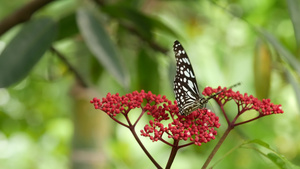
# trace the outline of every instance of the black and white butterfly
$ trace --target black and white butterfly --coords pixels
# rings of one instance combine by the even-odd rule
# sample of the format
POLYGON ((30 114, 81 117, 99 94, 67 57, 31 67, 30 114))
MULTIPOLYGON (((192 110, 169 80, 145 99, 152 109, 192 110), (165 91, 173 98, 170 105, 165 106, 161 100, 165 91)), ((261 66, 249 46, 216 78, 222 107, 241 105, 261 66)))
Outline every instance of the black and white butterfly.
POLYGON ((176 63, 176 73, 174 81, 174 86, 175 98, 176 98, 179 109, 179 113, 182 115, 188 115, 194 111, 198 109, 200 109, 204 108, 206 104, 209 100, 222 92, 222 91, 216 93, 206 98, 203 97, 199 92, 195 75, 190 61, 188 57, 186 52, 180 42, 176 40, 173 45, 173 49, 175 53, 176 63))

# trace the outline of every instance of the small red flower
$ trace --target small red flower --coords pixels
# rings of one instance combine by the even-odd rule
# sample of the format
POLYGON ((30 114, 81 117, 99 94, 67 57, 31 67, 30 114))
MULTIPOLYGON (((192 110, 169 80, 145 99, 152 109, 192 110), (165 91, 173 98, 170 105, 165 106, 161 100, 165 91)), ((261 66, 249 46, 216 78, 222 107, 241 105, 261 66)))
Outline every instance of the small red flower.
POLYGON ((140 93, 136 91, 133 92, 125 95, 126 96, 119 96, 119 93, 111 95, 109 92, 106 97, 101 100, 97 98, 92 99, 94 100, 89 101, 94 104, 95 109, 99 109, 105 112, 109 115, 111 116, 115 116, 118 114, 128 114, 131 109, 140 108, 143 106, 144 101, 146 101, 146 105, 143 107, 148 108, 152 108, 161 103, 164 102, 168 103, 169 102, 171 103, 165 96, 161 97, 160 95, 156 96, 150 92, 146 93, 142 90, 140 93))
MULTIPOLYGON (((152 121, 150 121, 150 125, 146 125, 141 132, 143 136, 150 137, 151 140, 156 141, 160 140, 163 141, 165 140, 162 137, 165 132, 168 136, 168 138, 172 138, 176 140, 186 140, 184 141, 190 140, 195 144, 200 146, 202 142, 203 143, 209 142, 211 139, 215 139, 215 136, 217 133, 214 128, 219 128, 220 124, 219 123, 219 118, 213 113, 207 109, 200 109, 197 111, 195 111, 188 116, 178 115, 178 109, 176 104, 176 111, 170 111, 170 115, 173 121, 166 126, 163 125, 162 121, 166 119, 159 120, 156 118, 152 121)), ((154 117, 157 117, 157 112, 150 114, 154 117)))
POLYGON ((258 99, 251 95, 249 97, 247 93, 243 95, 239 93, 239 91, 235 92, 231 90, 233 89, 226 90, 226 87, 222 89, 221 87, 215 88, 217 89, 213 89, 210 87, 206 87, 203 92, 202 94, 208 96, 219 91, 225 91, 213 98, 217 101, 219 105, 223 107, 228 101, 233 100, 235 101, 238 106, 239 110, 238 113, 241 114, 248 110, 252 110, 251 109, 255 110, 259 112, 260 116, 264 116, 274 114, 278 114, 283 113, 283 111, 281 105, 276 105, 272 103, 271 103, 270 99, 263 99, 262 101, 258 99))
MULTIPOLYGON (((211 139, 215 139, 216 131, 214 130, 220 126, 219 122, 219 118, 213 113, 206 109, 195 111, 188 116, 184 116, 178 115, 178 109, 176 101, 173 103, 164 96, 155 95, 150 92, 146 93, 142 90, 140 93, 136 91, 125 95, 126 96, 119 96, 119 94, 111 95, 109 92, 106 97, 101 100, 96 98, 91 101, 96 109, 99 109, 105 112, 116 121, 121 124, 121 123, 114 118, 117 114, 122 114, 128 117, 127 114, 133 109, 138 108, 142 108, 142 113, 147 112, 147 114, 153 117, 141 132, 141 136, 149 137, 152 141, 156 141, 160 140, 167 144, 170 144, 162 137, 165 133, 168 136, 165 138, 171 138, 175 140, 189 140, 193 143, 200 146, 202 142, 203 143, 209 142, 211 139)), ((130 121, 127 126, 122 122, 122 126, 130 127, 130 121)))

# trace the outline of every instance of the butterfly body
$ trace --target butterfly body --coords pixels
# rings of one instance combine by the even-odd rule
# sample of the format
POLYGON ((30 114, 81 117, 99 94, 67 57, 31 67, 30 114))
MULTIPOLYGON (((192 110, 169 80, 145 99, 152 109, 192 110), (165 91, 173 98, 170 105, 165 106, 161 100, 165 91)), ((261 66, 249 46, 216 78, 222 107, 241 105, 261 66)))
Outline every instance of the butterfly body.
POLYGON ((208 100, 201 96, 199 92, 197 84, 195 75, 190 61, 184 49, 181 44, 177 41, 175 41, 173 47, 174 53, 175 51, 176 65, 176 73, 174 81, 174 87, 175 97, 177 101, 179 109, 179 113, 182 115, 187 115, 196 110, 204 107, 208 100))

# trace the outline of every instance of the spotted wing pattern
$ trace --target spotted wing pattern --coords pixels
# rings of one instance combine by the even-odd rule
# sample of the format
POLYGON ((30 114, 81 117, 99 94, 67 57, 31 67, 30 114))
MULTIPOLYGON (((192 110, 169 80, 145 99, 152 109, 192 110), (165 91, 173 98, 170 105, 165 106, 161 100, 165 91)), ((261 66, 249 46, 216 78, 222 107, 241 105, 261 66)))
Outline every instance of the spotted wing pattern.
POLYGON ((179 113, 182 115, 187 115, 192 112, 190 112, 191 108, 195 109, 195 106, 197 106, 196 102, 200 101, 202 97, 201 96, 199 92, 197 84, 195 75, 190 61, 184 49, 180 43, 177 39, 174 43, 173 48, 175 54, 176 62, 176 73, 174 81, 174 86, 175 98, 176 98, 179 109, 179 113))

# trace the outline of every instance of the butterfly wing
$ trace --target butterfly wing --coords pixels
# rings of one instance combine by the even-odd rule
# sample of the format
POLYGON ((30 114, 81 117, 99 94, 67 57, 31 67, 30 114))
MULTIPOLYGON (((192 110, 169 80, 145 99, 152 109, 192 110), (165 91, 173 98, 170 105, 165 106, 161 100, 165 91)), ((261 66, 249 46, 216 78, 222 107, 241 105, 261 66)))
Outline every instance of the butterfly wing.
POLYGON ((180 43, 177 39, 174 43, 173 48, 175 54, 176 62, 176 73, 174 81, 174 87, 175 97, 177 101, 179 109, 179 113, 181 114, 185 114, 185 109, 195 103, 195 101, 199 99, 201 97, 198 88, 195 75, 190 61, 184 49, 180 43))

